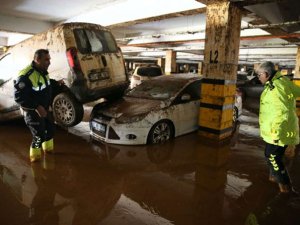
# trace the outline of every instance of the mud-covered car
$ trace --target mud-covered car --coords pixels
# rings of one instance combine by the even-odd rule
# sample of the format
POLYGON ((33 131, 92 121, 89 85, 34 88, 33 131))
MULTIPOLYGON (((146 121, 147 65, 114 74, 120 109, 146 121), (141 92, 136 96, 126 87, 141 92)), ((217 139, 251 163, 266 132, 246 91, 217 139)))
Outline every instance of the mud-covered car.
POLYGON ((54 117, 57 123, 63 126, 69 127, 77 124, 82 120, 83 114, 83 104, 94 101, 102 97, 113 98, 123 95, 129 84, 129 80, 126 72, 122 53, 109 29, 96 24, 82 23, 65 23, 57 26, 43 33, 37 34, 16 45, 9 48, 7 52, 0 56, 0 122, 22 116, 19 107, 14 101, 13 94, 13 82, 20 70, 30 64, 37 49, 48 49, 51 57, 51 64, 48 71, 50 78, 58 80, 63 79, 67 87, 57 92, 53 102, 53 111, 54 117))
MULTIPOLYGON (((201 85, 201 77, 193 75, 185 75, 175 74, 177 75, 161 76, 144 82, 126 94, 123 98, 111 103, 105 102, 95 106, 92 112, 90 121, 91 135, 94 139, 110 143, 130 145, 134 145, 150 143, 159 143, 164 142, 174 137, 194 131, 198 129, 198 121, 200 101, 201 85)), ((236 119, 241 113, 242 101, 241 96, 237 95, 234 108, 233 119, 236 119)))

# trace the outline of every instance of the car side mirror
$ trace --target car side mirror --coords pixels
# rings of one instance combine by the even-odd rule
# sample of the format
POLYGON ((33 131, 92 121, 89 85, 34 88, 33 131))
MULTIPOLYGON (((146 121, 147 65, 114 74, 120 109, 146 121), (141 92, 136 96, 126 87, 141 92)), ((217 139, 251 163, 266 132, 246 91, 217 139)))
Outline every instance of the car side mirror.
POLYGON ((189 101, 191 98, 192 97, 188 94, 184 94, 181 96, 181 100, 184 101, 189 101))

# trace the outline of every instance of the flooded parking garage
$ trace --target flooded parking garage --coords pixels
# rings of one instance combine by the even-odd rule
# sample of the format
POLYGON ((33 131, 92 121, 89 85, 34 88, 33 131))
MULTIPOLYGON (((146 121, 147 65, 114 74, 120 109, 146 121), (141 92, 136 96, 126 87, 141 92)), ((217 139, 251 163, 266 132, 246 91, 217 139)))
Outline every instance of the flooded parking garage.
MULTIPOLYGON (((245 110, 230 142, 223 143, 217 146, 199 139, 196 133, 183 136, 162 145, 142 146, 128 146, 101 144, 90 141, 87 123, 83 123, 69 131, 58 129, 55 138, 56 154, 46 156, 40 163, 29 164, 27 149, 32 137, 22 121, 0 124, 0 173, 1 207, 0 218, 1 224, 34 224, 69 225, 117 224, 150 225, 154 224, 215 225, 271 224, 290 225, 299 224, 300 199, 294 198, 286 198, 278 197, 278 187, 268 181, 268 171, 263 155, 264 143, 259 139, 257 115, 249 111, 245 110)), ((289 170, 296 189, 300 189, 299 168, 300 170, 299 154, 287 161, 289 170)))

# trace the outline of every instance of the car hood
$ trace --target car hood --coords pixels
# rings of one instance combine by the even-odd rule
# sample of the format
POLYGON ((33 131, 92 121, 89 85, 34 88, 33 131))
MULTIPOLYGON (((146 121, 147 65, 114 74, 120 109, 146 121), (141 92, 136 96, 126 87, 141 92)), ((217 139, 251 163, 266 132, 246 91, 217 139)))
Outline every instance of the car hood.
POLYGON ((124 97, 124 98, 110 104, 103 108, 98 110, 97 112, 107 117, 114 118, 117 124, 118 123, 127 123, 136 122, 141 120, 148 114, 153 111, 161 109, 167 106, 165 102, 164 101, 156 100, 143 99, 137 98, 128 97, 124 97))

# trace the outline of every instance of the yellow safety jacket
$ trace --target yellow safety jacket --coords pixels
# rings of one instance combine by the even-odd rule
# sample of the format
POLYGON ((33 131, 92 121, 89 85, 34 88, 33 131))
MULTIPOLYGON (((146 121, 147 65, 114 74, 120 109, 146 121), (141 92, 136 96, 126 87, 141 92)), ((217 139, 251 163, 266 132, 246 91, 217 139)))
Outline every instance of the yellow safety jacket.
POLYGON ((264 90, 261 95, 260 102, 259 125, 260 123, 260 134, 264 141, 268 143, 277 145, 281 146, 288 145, 295 145, 299 143, 299 131, 298 118, 296 112, 296 98, 300 96, 300 87, 296 85, 286 77, 282 76, 280 72, 277 72, 272 79, 273 80, 267 82, 264 87, 264 90))
POLYGON ((46 109, 48 109, 51 103, 52 96, 52 92, 50 80, 49 76, 47 71, 41 71, 36 68, 34 62, 28 66, 24 69, 19 72, 19 75, 14 85, 15 89, 14 93, 16 102, 26 109, 36 109, 38 105, 42 106, 46 109))

